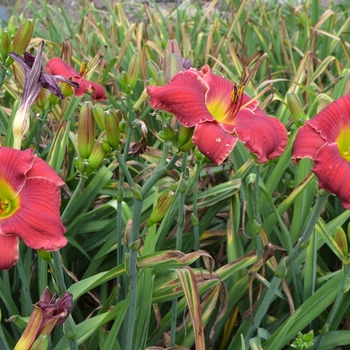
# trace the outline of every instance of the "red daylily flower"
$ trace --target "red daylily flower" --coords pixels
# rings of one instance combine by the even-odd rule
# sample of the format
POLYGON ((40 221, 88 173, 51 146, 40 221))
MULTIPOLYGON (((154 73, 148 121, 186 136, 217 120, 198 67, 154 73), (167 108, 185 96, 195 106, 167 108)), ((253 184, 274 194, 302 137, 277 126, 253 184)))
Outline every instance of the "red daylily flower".
POLYGON ((60 218, 60 205, 61 199, 59 186, 65 184, 52 168, 46 162, 34 155, 32 150, 23 151, 5 147, 0 147, 0 270, 11 268, 16 262, 18 258, 18 251, 19 237, 23 240, 26 245, 34 249, 58 250, 67 244, 67 240, 64 236, 65 229, 60 218))
POLYGON ((302 158, 311 158, 314 162, 314 166, 312 170, 317 176, 319 180, 319 187, 337 195, 342 201, 343 206, 347 209, 350 209, 350 94, 334 101, 314 117, 305 123, 299 130, 293 146, 293 152, 292 159, 296 164, 302 158))
POLYGON ((104 101, 107 97, 104 88, 99 84, 89 80, 85 78, 87 71, 85 65, 82 69, 80 74, 75 69, 71 67, 60 58, 55 57, 49 60, 46 66, 46 70, 49 74, 56 75, 60 75, 73 81, 79 84, 79 88, 73 87, 75 95, 79 97, 84 96, 84 93, 92 89, 92 98, 99 101, 104 101))
POLYGON ((283 124, 277 119, 268 117, 258 106, 258 101, 252 99, 246 94, 239 95, 237 100, 237 88, 228 80, 220 76, 211 73, 209 66, 205 65, 199 71, 192 68, 186 71, 178 73, 166 86, 149 86, 147 90, 152 108, 164 110, 172 113, 184 127, 195 127, 192 141, 204 155, 217 164, 221 164, 231 152, 238 140, 244 143, 247 149, 256 155, 259 162, 265 162, 282 154, 287 142, 287 133, 283 124))

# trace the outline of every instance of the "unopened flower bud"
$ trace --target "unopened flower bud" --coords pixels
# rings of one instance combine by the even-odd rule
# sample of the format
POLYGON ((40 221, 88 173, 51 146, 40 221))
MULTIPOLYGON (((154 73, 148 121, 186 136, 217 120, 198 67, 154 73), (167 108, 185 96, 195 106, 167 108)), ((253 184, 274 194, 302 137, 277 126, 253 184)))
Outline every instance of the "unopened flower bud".
POLYGON ((287 104, 290 111, 295 124, 295 125, 300 126, 301 122, 305 120, 306 119, 305 114, 302 108, 299 100, 295 92, 291 92, 287 94, 287 104))
POLYGON ((50 107, 55 105, 60 101, 62 100, 57 96, 51 93, 50 93, 48 98, 49 104, 50 107))
POLYGON ((119 129, 121 133, 126 131, 126 127, 127 125, 125 120, 124 119, 120 121, 119 124, 119 129))
POLYGON ((89 158, 90 154, 91 154, 95 144, 95 121, 92 114, 92 103, 89 101, 83 103, 80 110, 80 114, 78 124, 78 140, 77 140, 79 155, 83 158, 89 158))
POLYGON ((92 109, 93 115, 96 122, 100 130, 103 131, 105 130, 104 119, 104 112, 101 107, 97 104, 95 104, 92 109))
POLYGON ((162 220, 162 219, 170 208, 175 199, 175 192, 171 191, 168 191, 162 195, 157 204, 155 208, 152 212, 147 222, 147 226, 150 227, 156 223, 162 220))
POLYGON ((48 336, 44 334, 41 334, 34 343, 31 347, 30 349, 33 350, 47 350, 48 348, 49 343, 48 340, 48 336))
POLYGON ((104 114, 104 122, 106 134, 106 138, 111 147, 116 150, 119 148, 120 132, 119 128, 120 116, 122 112, 118 111, 110 110, 104 114))
POLYGON ((194 129, 195 128, 187 128, 181 125, 180 126, 180 130, 178 136, 178 147, 180 148, 186 144, 190 141, 191 141, 194 129))
POLYGON ((12 37, 14 36, 18 28, 18 21, 17 16, 13 15, 9 18, 9 20, 7 26, 7 30, 12 37))
POLYGON ((190 141, 186 143, 186 144, 181 147, 180 146, 180 150, 184 152, 188 152, 190 150, 194 147, 195 147, 195 145, 192 141, 191 139, 190 141))
POLYGON ((174 38, 173 40, 169 40, 166 48, 165 55, 164 68, 166 80, 166 82, 168 82, 178 73, 183 70, 182 59, 181 53, 177 42, 174 38))
POLYGON ((162 86, 166 85, 167 82, 165 72, 161 70, 160 72, 159 70, 156 81, 156 86, 162 86))
POLYGON ((127 78, 128 84, 131 90, 133 90, 137 82, 137 81, 141 66, 141 58, 140 54, 136 53, 135 53, 131 59, 128 69, 127 74, 127 78))
POLYGON ((27 48, 31 40, 34 28, 34 21, 31 19, 27 20, 25 20, 25 21, 21 26, 17 32, 13 40, 12 45, 12 51, 13 51, 21 55, 27 48))
POLYGON ((339 248, 346 257, 348 254, 348 244, 347 237, 343 229, 340 226, 336 228, 336 230, 334 234, 334 238, 339 248))
POLYGON ((155 81, 156 81, 158 76, 158 71, 159 73, 160 69, 154 61, 150 60, 151 61, 147 61, 146 66, 146 68, 149 74, 153 79, 155 81))
POLYGON ((0 51, 2 60, 5 61, 7 58, 9 52, 11 52, 11 37, 7 30, 6 32, 5 30, 4 30, 1 35, 1 40, 0 51))
POLYGON ((91 169, 95 170, 96 169, 100 166, 104 159, 106 154, 106 152, 104 152, 100 144, 99 139, 95 144, 90 156, 88 159, 89 163, 91 169))
POLYGON ((102 139, 100 139, 100 145, 102 149, 105 153, 107 153, 111 152, 112 149, 110 145, 106 140, 102 139))
POLYGON ((162 126, 162 130, 158 133, 161 138, 166 141, 173 141, 175 138, 175 133, 172 127, 168 124, 163 124, 162 126))

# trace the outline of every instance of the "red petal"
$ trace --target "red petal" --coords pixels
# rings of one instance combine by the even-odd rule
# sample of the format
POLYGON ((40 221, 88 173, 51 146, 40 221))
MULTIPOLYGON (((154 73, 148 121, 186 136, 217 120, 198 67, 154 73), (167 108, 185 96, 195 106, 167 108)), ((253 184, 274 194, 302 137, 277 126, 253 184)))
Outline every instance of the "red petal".
POLYGON ((31 150, 22 151, 7 147, 0 147, 0 179, 4 179, 9 185, 16 194, 20 192, 24 185, 26 176, 25 175, 32 166, 34 160, 33 151, 31 150))
POLYGON ((321 137, 321 136, 314 128, 307 124, 306 124, 300 128, 297 135, 293 145, 292 160, 296 163, 301 159, 307 157, 313 159, 316 155, 320 148, 326 143, 325 139, 321 137))
POLYGON ((79 73, 73 68, 66 63, 60 58, 55 57, 49 60, 46 66, 46 72, 49 74, 56 75, 60 75, 66 78, 71 78, 77 76, 79 76, 79 73))
POLYGON ((230 134, 226 132, 215 122, 207 122, 199 124, 195 127, 194 133, 192 138, 192 142, 196 144, 201 153, 203 153, 207 157, 218 165, 222 163, 232 151, 237 141, 237 139, 230 134))
POLYGON ((44 178, 49 179, 56 183, 57 186, 60 186, 64 185, 64 181, 59 177, 54 169, 44 161, 35 155, 35 159, 32 167, 26 174, 27 178, 34 177, 40 177, 44 178))
POLYGON ((80 97, 84 96, 85 92, 88 92, 92 86, 90 81, 86 80, 84 77, 76 76, 74 78, 73 76, 73 81, 79 84, 79 88, 77 88, 73 87, 74 92, 75 96, 80 97))
POLYGON ((92 81, 89 81, 90 85, 91 83, 91 88, 93 91, 92 98, 99 101, 103 101, 108 98, 105 92, 104 87, 99 84, 92 81))
POLYGON ((350 128, 350 94, 336 100, 330 104, 307 123, 312 127, 330 144, 335 142, 340 132, 345 127, 350 128))
POLYGON ((208 88, 202 83, 197 71, 191 69, 187 71, 178 73, 166 86, 149 86, 147 89, 147 94, 151 97, 149 102, 152 108, 164 110, 173 114, 181 124, 187 127, 192 127, 199 123, 206 121, 213 121, 214 119, 207 109, 205 102, 205 94, 208 88))
POLYGON ((336 194, 342 201, 343 206, 347 209, 350 209, 350 183, 349 179, 350 175, 350 163, 341 156, 338 150, 337 144, 334 143, 330 145, 325 144, 318 152, 314 161, 314 166, 313 170, 319 179, 319 188, 323 188, 329 192, 336 194))
POLYGON ((280 156, 283 152, 287 143, 288 137, 287 132, 283 124, 278 119, 269 117, 260 111, 256 114, 249 109, 246 108, 239 111, 235 118, 235 133, 240 141, 243 142, 248 150, 256 155, 260 163, 265 162, 270 159, 280 156))
POLYGON ((4 235, 9 234, 14 234, 22 238, 26 245, 34 249, 56 250, 66 245, 67 240, 64 236, 65 229, 62 224, 60 216, 60 192, 58 186, 52 181, 47 179, 36 177, 27 179, 24 187, 20 194, 20 208, 11 216, 1 221, 1 230, 4 235))
POLYGON ((18 247, 19 241, 17 236, 5 236, 0 233, 0 245, 1 249, 0 256, 0 270, 10 269, 13 265, 14 266, 18 259, 18 247))

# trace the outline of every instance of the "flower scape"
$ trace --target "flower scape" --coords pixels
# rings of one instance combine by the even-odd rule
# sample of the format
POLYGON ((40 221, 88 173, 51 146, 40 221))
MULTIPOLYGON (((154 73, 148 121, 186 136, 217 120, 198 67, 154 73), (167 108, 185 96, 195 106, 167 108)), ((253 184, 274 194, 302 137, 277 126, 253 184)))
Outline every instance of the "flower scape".
POLYGON ((76 1, 73 7, 66 1, 21 0, 16 6, 0 5, 0 350, 133 350, 140 349, 155 350, 348 349, 350 345, 350 253, 350 126, 349 9, 344 3, 313 0, 301 2, 232 0, 194 1, 76 1))

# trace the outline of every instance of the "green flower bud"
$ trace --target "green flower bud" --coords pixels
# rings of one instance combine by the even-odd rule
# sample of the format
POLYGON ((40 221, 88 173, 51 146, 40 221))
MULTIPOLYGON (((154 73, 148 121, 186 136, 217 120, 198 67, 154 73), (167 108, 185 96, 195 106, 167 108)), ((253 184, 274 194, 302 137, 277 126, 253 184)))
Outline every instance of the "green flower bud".
POLYGON ((334 234, 334 238, 339 248, 346 257, 348 254, 348 244, 347 237, 343 229, 339 226, 338 226, 334 234))
POLYGON ((112 149, 110 145, 106 140, 102 139, 100 139, 100 145, 102 149, 105 153, 107 153, 111 152, 112 149))
POLYGON ((155 209, 152 212, 147 222, 147 226, 150 227, 156 223, 162 220, 162 219, 170 208, 175 199, 175 192, 171 191, 168 191, 162 195, 159 200, 157 204, 155 209))
POLYGON ((121 120, 119 123, 119 129, 121 133, 126 131, 126 127, 127 125, 125 120, 121 120))
POLYGON ((25 21, 21 26, 17 32, 13 40, 12 45, 12 51, 13 51, 21 55, 23 54, 23 53, 27 48, 31 40, 34 28, 34 21, 30 19, 29 20, 25 20, 25 21))
POLYGON ((89 163, 91 169, 95 170, 96 169, 100 166, 104 159, 106 154, 103 150, 100 144, 99 139, 95 144, 90 156, 88 159, 89 163))
POLYGON ((287 104, 290 111, 295 124, 300 127, 300 119, 302 120, 306 120, 305 114, 302 108, 299 100, 297 96, 294 92, 291 92, 287 94, 287 104))
POLYGON ((107 142, 111 145, 112 148, 116 150, 119 149, 120 131, 119 127, 120 117, 123 113, 119 110, 115 111, 110 109, 109 111, 104 114, 104 122, 107 142))
POLYGON ((152 77, 154 81, 157 81, 158 73, 160 70, 156 63, 151 60, 149 61, 147 61, 146 66, 147 71, 151 77, 152 77))
POLYGON ((190 141, 191 141, 194 129, 195 128, 187 128, 181 125, 180 126, 180 130, 178 136, 178 141, 177 143, 179 148, 180 148, 186 144, 190 141))
MULTIPOLYGON (((1 35, 1 40, 0 51, 2 60, 4 61, 7 59, 9 51, 10 53, 11 51, 11 38, 10 34, 6 31, 4 30, 1 35)), ((11 57, 12 61, 13 63, 13 59, 11 57)))
POLYGON ((118 202, 122 202, 125 196, 125 192, 123 187, 118 187, 117 194, 116 198, 118 202))
POLYGON ((78 137, 77 141, 79 154, 82 158, 89 158, 90 155, 94 147, 95 143, 95 121, 92 114, 92 103, 89 101, 83 103, 80 110, 80 114, 78 124, 78 137))
POLYGON ((51 262, 52 264, 52 259, 51 254, 50 252, 43 249, 39 249, 41 250, 37 250, 37 252, 40 257, 41 258, 45 261, 50 264, 51 262))
POLYGON ((57 96, 51 93, 50 92, 48 100, 49 102, 49 106, 51 107, 55 105, 60 101, 62 100, 57 96))
POLYGON ((160 70, 162 71, 159 71, 157 76, 156 83, 157 86, 162 86, 166 85, 167 81, 166 80, 166 76, 164 72, 164 71, 160 70))
POLYGON ((127 74, 127 78, 128 84, 131 90, 133 90, 137 82, 137 81, 141 66, 141 56, 137 53, 135 53, 131 59, 128 69, 127 74))
POLYGON ((163 124, 162 126, 162 130, 158 133, 161 138, 166 141, 174 141, 176 136, 174 131, 172 127, 168 124, 163 124))
POLYGON ((41 334, 36 340, 33 345, 32 345, 30 349, 33 350, 47 350, 48 348, 49 343, 48 340, 48 336, 44 334, 41 334))
POLYGON ((195 147, 195 145, 192 141, 191 139, 189 142, 188 142, 180 148, 181 151, 186 152, 187 152, 194 147, 195 147))
POLYGON ((18 28, 18 20, 16 16, 14 15, 13 14, 10 18, 7 26, 7 30, 10 35, 10 36, 14 36, 18 28))
POLYGON ((168 82, 178 73, 183 70, 181 53, 177 42, 174 38, 173 40, 169 40, 165 51, 164 70, 165 72, 166 82, 168 82))
POLYGON ((129 93, 131 89, 130 88, 128 85, 128 83, 127 72, 122 72, 120 78, 120 80, 119 81, 122 88, 125 92, 129 93))
POLYGON ((105 130, 104 119, 104 112, 101 107, 97 104, 95 104, 92 109, 93 115, 96 122, 100 130, 103 131, 105 130))
POLYGON ((133 195, 137 200, 141 201, 143 198, 141 191, 141 189, 139 185, 135 184, 135 187, 131 187, 131 190, 133 195))

